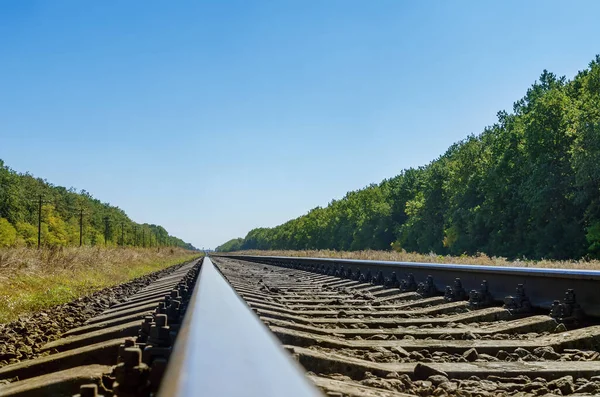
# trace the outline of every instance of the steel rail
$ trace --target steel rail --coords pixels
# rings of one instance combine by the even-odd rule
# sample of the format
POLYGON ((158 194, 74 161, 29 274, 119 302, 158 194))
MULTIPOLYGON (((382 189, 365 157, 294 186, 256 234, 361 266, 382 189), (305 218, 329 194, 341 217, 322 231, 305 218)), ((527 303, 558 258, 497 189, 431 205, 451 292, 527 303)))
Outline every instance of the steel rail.
POLYGON ((267 328, 239 297, 215 267, 209 258, 205 257, 201 270, 173 349, 166 372, 162 380, 158 396, 191 396, 195 395, 212 396, 288 396, 292 397, 319 396, 322 394, 306 378, 300 368, 285 351, 267 328))
POLYGON ((562 301, 566 291, 571 288, 575 291, 577 302, 588 317, 600 317, 600 271, 588 270, 509 267, 424 263, 326 258, 268 256, 236 255, 218 254, 224 257, 267 264, 289 266, 297 265, 307 267, 326 265, 345 269, 360 270, 363 274, 370 271, 374 277, 377 272, 381 271, 384 277, 389 277, 394 271, 399 279, 404 278, 411 272, 417 281, 423 281, 431 274, 436 287, 442 292, 448 286, 452 286, 456 278, 460 278, 465 291, 478 290, 485 279, 488 283, 489 290, 496 301, 501 301, 507 296, 514 295, 518 284, 522 284, 533 307, 544 309, 550 309, 556 300, 562 301))

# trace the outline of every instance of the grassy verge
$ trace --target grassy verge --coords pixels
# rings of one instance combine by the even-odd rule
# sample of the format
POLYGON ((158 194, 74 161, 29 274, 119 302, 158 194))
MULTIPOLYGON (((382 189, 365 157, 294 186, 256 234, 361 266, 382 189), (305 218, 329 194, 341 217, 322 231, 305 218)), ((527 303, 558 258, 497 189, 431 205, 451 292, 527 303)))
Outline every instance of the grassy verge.
POLYGON ((122 283, 143 275, 198 257, 200 253, 176 248, 151 249, 133 248, 104 248, 82 247, 45 250, 22 248, 0 249, 0 324, 17 319, 21 315, 48 308, 55 305, 67 302, 100 289, 122 283))
POLYGON ((306 250, 301 251, 285 250, 272 250, 268 251, 256 250, 248 250, 231 253, 233 254, 284 256, 333 258, 373 260, 400 261, 409 262, 442 263, 499 266, 531 267, 552 268, 577 269, 600 270, 600 260, 594 260, 563 261, 553 260, 511 260, 501 257, 490 257, 484 254, 473 256, 464 255, 458 256, 413 253, 390 251, 376 251, 372 250, 358 251, 306 250))

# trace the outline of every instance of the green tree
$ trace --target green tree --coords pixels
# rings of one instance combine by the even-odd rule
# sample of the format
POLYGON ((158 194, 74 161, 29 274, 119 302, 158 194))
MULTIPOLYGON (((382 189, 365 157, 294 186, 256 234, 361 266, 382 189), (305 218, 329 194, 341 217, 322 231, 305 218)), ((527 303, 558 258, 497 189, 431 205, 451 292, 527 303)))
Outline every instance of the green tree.
POLYGON ((341 200, 333 200, 324 208, 317 207, 302 216, 275 227, 252 229, 240 244, 238 240, 222 246, 246 249, 327 249, 342 250, 380 249, 404 249, 409 251, 459 254, 483 252, 497 256, 561 259, 600 256, 600 118, 600 56, 596 56, 587 69, 580 72, 570 81, 544 70, 540 77, 514 105, 511 113, 499 111, 497 122, 483 130, 479 136, 472 135, 450 147, 446 153, 425 166, 402 171, 398 176, 347 194, 341 200))

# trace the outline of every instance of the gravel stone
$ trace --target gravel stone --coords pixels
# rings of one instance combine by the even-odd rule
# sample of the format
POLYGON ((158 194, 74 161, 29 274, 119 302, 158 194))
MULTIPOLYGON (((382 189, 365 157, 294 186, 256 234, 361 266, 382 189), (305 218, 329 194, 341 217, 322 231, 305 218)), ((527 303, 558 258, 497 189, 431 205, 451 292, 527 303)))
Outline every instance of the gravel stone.
POLYGON ((475 348, 471 348, 464 352, 462 355, 467 361, 472 362, 473 362, 479 358, 479 355, 476 349, 475 348))
POLYGON ((421 363, 417 363, 414 369, 414 378, 419 380, 423 380, 428 378, 434 375, 441 375, 447 378, 449 376, 444 371, 440 371, 430 366, 421 363))
POLYGON ((443 389, 448 393, 454 393, 457 391, 458 387, 458 386, 457 382, 452 382, 448 381, 440 384, 439 387, 443 389))
POLYGON ((449 380, 446 376, 440 375, 433 375, 427 378, 428 382, 429 380, 433 385, 437 386, 441 384, 441 383, 448 382, 449 380))
POLYGON ((418 352, 414 351, 409 353, 409 358, 413 360, 420 361, 422 361, 425 357, 425 356, 418 352))
POLYGON ((561 358, 561 354, 555 352, 553 348, 549 346, 545 347, 539 347, 535 349, 534 349, 533 353, 539 357, 549 360, 557 360, 561 358))
POLYGON ((600 391, 600 384, 595 382, 588 382, 584 384, 575 389, 575 393, 583 393, 598 394, 600 391))
POLYGON ((523 358, 531 354, 530 353, 528 350, 527 350, 523 348, 518 348, 516 349, 515 349, 514 353, 518 355, 519 357, 523 358))
POLYGON ((561 391, 562 395, 566 395, 571 394, 575 391, 575 389, 572 376, 565 376, 554 380, 548 383, 547 387, 551 390, 557 389, 561 391))

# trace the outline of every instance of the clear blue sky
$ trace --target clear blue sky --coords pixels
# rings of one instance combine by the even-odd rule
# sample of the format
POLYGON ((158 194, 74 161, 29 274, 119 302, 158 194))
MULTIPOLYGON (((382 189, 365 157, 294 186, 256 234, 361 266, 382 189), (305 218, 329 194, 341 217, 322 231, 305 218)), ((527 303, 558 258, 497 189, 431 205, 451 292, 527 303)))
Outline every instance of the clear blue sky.
POLYGON ((448 146, 494 122, 497 110, 510 109, 545 68, 570 78, 600 52, 600 1, 354 1, 350 0, 306 1, 48 1, 0 0, 0 158, 17 171, 28 171, 55 184, 89 190, 95 197, 121 207, 136 221, 162 224, 172 233, 200 247, 213 247, 233 237, 243 237, 252 227, 276 225, 370 183, 398 174, 404 168, 425 164, 444 152, 448 146))

